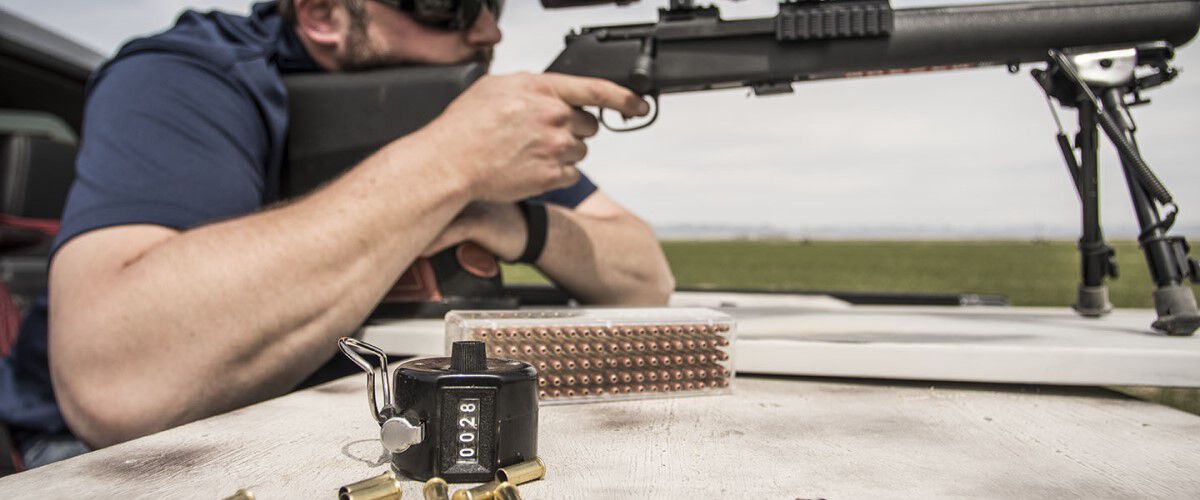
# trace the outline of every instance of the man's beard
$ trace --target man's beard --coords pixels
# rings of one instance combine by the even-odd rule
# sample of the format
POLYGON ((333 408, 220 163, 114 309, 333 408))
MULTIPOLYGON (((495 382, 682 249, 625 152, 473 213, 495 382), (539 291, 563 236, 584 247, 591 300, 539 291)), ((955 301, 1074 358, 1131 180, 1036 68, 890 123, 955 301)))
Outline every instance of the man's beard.
MULTIPOLYGON (((392 67, 414 63, 410 61, 405 61, 399 57, 387 54, 371 44, 367 30, 367 21, 365 16, 354 16, 346 40, 346 53, 338 57, 339 69, 343 71, 362 71, 387 67, 392 67)), ((493 48, 486 47, 479 49, 465 60, 459 62, 477 61, 489 66, 493 55, 493 48)))
POLYGON ((346 71, 359 71, 373 69, 386 66, 392 66, 397 64, 370 44, 369 37, 367 31, 365 16, 354 16, 346 38, 347 49, 345 54, 339 58, 339 69, 346 71))

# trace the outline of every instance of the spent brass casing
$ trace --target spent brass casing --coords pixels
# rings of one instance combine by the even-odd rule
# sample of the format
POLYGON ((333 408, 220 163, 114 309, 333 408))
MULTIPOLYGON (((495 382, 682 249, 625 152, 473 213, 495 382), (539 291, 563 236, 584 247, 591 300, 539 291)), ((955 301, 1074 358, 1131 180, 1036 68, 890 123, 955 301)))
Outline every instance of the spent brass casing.
POLYGON ((523 462, 499 469, 496 474, 497 480, 501 482, 507 482, 515 485, 519 485, 543 478, 546 472, 545 464, 537 456, 534 459, 523 462))
POLYGON ((446 481, 439 477, 434 477, 427 481, 423 489, 423 495, 426 500, 449 500, 449 488, 446 481))
POLYGON ((226 498, 225 500, 255 500, 255 496, 252 491, 245 489, 240 489, 231 496, 226 498))
POLYGON ((402 491, 398 482, 394 484, 380 483, 369 487, 352 492, 346 492, 339 495, 340 500, 399 500, 402 496, 402 491))
POLYGON ((495 500, 522 500, 519 490, 511 483, 507 482, 503 482, 495 489, 495 500))
POLYGON ((458 490, 454 494, 451 500, 495 500, 495 489, 500 485, 500 481, 491 481, 469 489, 458 490))
POLYGON ((339 500, 374 500, 397 499, 401 497, 401 485, 394 472, 390 470, 378 476, 344 486, 339 489, 339 500))

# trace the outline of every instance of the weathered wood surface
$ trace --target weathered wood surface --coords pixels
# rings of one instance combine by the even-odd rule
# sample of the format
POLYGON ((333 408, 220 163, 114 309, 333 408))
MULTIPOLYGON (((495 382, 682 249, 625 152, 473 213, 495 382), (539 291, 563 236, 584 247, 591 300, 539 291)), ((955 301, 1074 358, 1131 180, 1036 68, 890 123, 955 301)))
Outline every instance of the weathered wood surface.
MULTIPOLYGON (((1171 337, 1152 332, 1149 327, 1155 316, 1153 309, 1123 309, 1099 319, 1083 318, 1065 308, 854 306, 828 297, 814 296, 688 292, 675 294, 672 305, 715 307, 734 316, 739 324, 735 366, 739 371, 770 374, 1013 383, 1200 387, 1200 337, 1171 337)), ((368 326, 361 336, 392 353, 431 355, 445 352, 444 327, 440 320, 406 320, 368 326)))
MULTIPOLYGON (((831 381, 821 379, 739 378, 733 395, 582 405, 542 407, 539 452, 550 468, 546 479, 520 488, 526 499, 709 498, 1148 498, 1200 498, 1200 417, 1119 396, 1101 389, 831 381)), ((249 487, 260 498, 333 498, 339 486, 377 474, 385 468, 376 428, 367 411, 363 377, 357 376, 0 480, 0 496, 7 498, 219 498, 249 487)), ((404 498, 421 498, 418 481, 408 483, 404 498)))

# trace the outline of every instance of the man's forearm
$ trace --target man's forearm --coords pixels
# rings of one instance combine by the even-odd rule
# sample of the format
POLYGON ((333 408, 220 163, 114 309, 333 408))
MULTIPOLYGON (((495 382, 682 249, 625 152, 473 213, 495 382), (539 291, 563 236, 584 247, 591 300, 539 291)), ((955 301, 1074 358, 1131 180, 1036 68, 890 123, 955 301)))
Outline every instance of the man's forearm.
POLYGON ((674 287, 674 280, 662 250, 651 229, 637 217, 627 214, 606 217, 583 213, 548 204, 549 221, 546 246, 536 265, 539 269, 581 302, 610 305, 665 305, 674 287))
MULTIPOLYGON (((662 250, 649 226, 637 217, 598 191, 573 210, 547 203, 548 224, 545 247, 535 266, 575 298, 585 303, 611 305, 664 305, 674 289, 674 280, 662 250)), ((463 241, 474 241, 506 261, 517 259, 524 251, 528 230, 518 207, 509 203, 472 203, 424 252, 428 256, 463 241)))
MULTIPOLYGON (((420 251, 469 200, 465 183, 447 170, 420 142, 407 139, 390 145, 325 189, 290 205, 168 236, 90 286, 52 286, 51 349, 54 380, 64 415, 77 433, 95 445, 105 445, 227 410, 285 392, 327 359, 335 350, 334 338, 352 331, 420 251), (121 408, 97 414, 97 407, 121 408)), ((87 252, 92 241, 74 241, 56 256, 51 281, 78 270, 57 265, 65 252, 87 252)), ((79 238, 94 238, 96 244, 104 245, 102 231, 79 238)), ((88 265, 87 259, 70 259, 73 266, 88 265)))

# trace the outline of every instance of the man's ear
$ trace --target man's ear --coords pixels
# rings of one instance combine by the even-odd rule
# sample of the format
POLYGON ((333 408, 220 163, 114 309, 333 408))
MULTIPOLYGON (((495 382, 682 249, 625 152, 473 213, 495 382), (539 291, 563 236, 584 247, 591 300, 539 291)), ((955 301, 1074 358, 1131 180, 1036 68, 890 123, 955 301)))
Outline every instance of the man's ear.
POLYGON ((335 51, 343 44, 347 28, 348 18, 343 6, 338 0, 293 0, 296 17, 297 29, 311 42, 319 47, 335 51))

